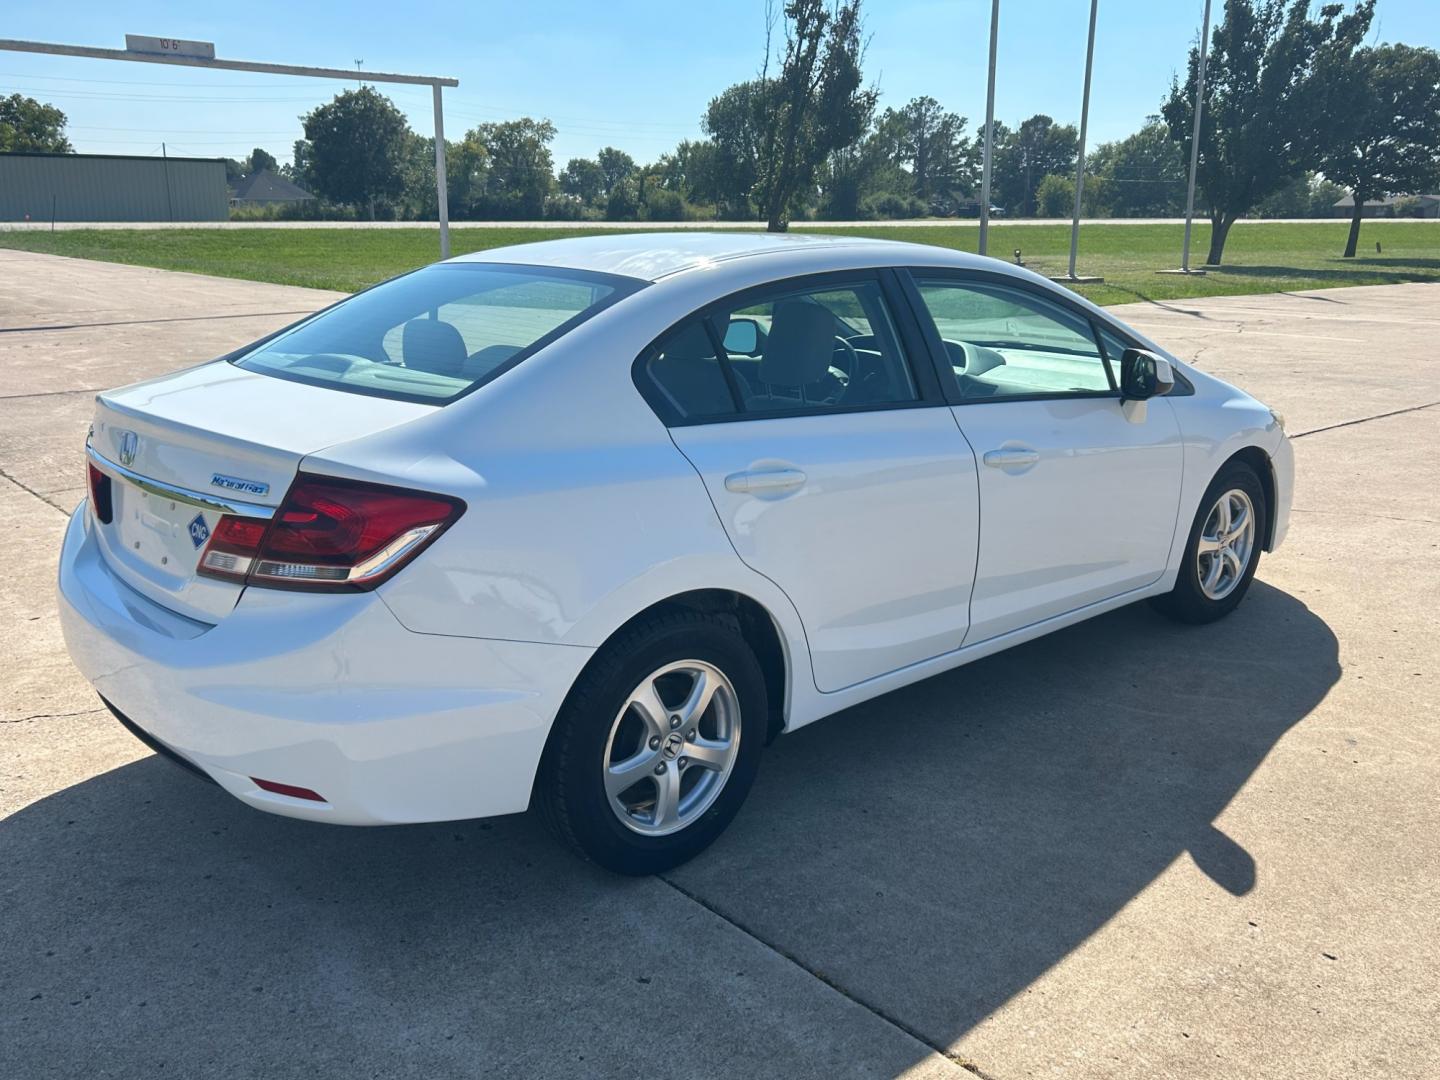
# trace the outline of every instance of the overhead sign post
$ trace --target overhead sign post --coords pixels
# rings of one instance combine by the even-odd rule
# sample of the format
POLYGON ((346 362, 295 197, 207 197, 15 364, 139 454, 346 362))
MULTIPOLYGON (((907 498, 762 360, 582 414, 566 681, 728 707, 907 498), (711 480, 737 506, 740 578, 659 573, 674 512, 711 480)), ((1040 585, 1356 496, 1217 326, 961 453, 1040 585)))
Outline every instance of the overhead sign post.
POLYGON ((361 77, 366 82, 382 82, 432 86, 436 137, 436 171, 441 258, 450 256, 449 218, 445 173, 445 149, 441 111, 441 88, 459 86, 456 78, 367 71, 358 76, 355 70, 221 59, 216 58, 214 43, 127 34, 125 50, 8 39, 0 39, 0 50, 8 51, 163 64, 351 81, 361 77))

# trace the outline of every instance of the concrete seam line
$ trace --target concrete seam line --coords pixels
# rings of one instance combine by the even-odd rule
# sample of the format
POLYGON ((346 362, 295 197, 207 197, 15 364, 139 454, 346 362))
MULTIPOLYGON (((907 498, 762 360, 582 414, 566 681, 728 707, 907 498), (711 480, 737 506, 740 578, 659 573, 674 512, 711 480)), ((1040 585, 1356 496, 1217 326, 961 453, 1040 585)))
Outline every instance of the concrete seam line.
POLYGON ((315 309, 265 312, 249 312, 178 317, 164 317, 151 319, 121 320, 102 322, 66 324, 51 324, 6 328, 0 328, 0 334, 7 334, 135 325, 146 325, 167 323, 265 317, 288 315, 312 315, 315 309))
POLYGON ((11 475, 2 467, 0 467, 0 477, 8 481, 27 493, 38 499, 45 504, 55 509, 63 515, 69 517, 69 512, 64 509, 11 475))
POLYGON ((0 723, 12 724, 47 719, 69 718, 88 715, 105 713, 107 709, 95 708, 64 713, 48 714, 36 714, 24 717, 0 719, 0 723))
POLYGON ((1371 421, 1424 410, 1440 405, 1440 400, 1415 406, 1408 407, 1370 416, 1344 421, 1310 430, 1290 436, 1292 441, 1307 436, 1365 423, 1371 421))
POLYGON ((664 875, 656 875, 658 879, 685 897, 758 943, 768 950, 801 970, 847 1000, 875 1016, 940 1056, 985 1080, 995 1080, 968 1062, 959 1059, 931 1041, 922 1034, 894 1016, 854 995, 830 977, 809 968, 794 954, 763 938, 737 919, 664 875))
POLYGON ((81 394, 99 394, 109 387, 98 387, 96 388, 83 388, 71 390, 61 390, 13 394, 0 394, 0 401, 9 400, 20 400, 53 396, 61 396, 81 394))

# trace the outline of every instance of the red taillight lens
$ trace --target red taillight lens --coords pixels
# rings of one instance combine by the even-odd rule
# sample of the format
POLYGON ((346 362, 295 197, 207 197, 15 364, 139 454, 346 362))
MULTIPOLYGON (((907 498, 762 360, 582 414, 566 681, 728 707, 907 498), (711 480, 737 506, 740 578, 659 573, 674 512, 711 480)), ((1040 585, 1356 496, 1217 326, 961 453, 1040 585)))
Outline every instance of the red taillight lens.
POLYGON ((299 474, 275 516, 269 520, 222 516, 202 557, 199 572, 260 585, 315 589, 370 589, 389 578, 439 536, 465 510, 464 502, 449 497, 374 484, 299 474))
POLYGON ((100 470, 93 464, 87 462, 90 499, 92 508, 98 521, 104 524, 108 524, 113 520, 112 483, 111 478, 100 470))

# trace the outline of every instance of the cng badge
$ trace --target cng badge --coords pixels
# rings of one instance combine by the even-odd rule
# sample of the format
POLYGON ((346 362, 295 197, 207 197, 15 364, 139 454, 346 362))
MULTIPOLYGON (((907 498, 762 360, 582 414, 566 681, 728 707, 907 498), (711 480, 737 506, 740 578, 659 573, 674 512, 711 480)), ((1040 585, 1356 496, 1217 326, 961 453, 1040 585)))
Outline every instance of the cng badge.
POLYGON ((199 514, 188 524, 188 531, 193 544, 196 549, 201 548, 209 538, 210 531, 205 521, 203 514, 199 514))

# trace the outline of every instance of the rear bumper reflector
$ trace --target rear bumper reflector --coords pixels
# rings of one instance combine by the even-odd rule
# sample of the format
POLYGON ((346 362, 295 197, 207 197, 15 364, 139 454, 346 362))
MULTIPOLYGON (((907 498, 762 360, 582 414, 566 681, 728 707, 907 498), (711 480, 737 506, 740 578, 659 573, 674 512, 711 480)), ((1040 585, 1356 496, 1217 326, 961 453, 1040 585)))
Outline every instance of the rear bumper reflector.
POLYGON ((251 777, 252 781, 261 789, 272 793, 305 800, 323 803, 327 801, 319 793, 307 788, 251 777))

